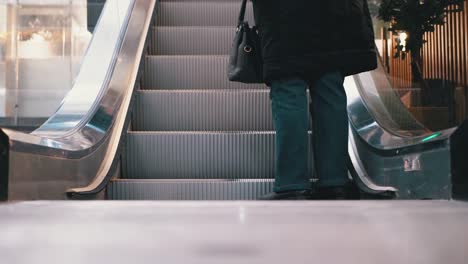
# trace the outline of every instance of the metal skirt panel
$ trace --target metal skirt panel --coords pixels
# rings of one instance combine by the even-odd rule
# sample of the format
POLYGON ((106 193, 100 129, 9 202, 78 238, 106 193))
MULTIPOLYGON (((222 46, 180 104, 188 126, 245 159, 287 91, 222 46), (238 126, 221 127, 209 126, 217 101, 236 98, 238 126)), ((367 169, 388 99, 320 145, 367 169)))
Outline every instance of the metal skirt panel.
POLYGON ((188 89, 266 89, 266 86, 262 84, 246 84, 230 82, 227 77, 227 72, 228 56, 149 56, 146 58, 143 89, 165 89, 169 90, 188 89))
POLYGON ((121 180, 113 181, 109 186, 107 195, 109 199, 118 200, 255 200, 259 197, 267 193, 272 191, 274 181, 270 179, 261 179, 257 180, 236 180, 232 181, 224 180, 213 180, 199 181, 187 180, 181 181, 135 180, 131 181, 121 180))
MULTIPOLYGON (((241 5, 241 0, 219 0, 217 1, 161 1, 159 6, 158 23, 159 26, 230 26, 234 27, 237 26, 238 15, 241 5)), ((246 18, 251 26, 254 24, 252 4, 251 6, 250 0, 247 7, 246 18)))
MULTIPOLYGON (((125 170, 124 178, 133 179, 274 179, 275 151, 275 132, 269 132, 136 132, 130 132, 128 136, 126 157, 124 166, 125 170)), ((309 168, 312 168, 312 158, 309 158, 309 168)))
POLYGON ((228 55, 231 47, 235 31, 235 27, 156 27, 152 29, 150 54, 153 55, 228 55))

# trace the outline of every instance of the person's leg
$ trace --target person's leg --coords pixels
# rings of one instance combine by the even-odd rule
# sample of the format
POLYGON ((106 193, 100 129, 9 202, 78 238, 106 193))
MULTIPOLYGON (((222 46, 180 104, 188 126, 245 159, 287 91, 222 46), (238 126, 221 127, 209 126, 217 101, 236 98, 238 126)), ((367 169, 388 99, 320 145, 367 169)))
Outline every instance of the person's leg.
POLYGON ((311 185, 309 177, 308 168, 308 109, 307 96, 306 92, 308 85, 304 80, 298 79, 288 79, 272 82, 270 94, 273 118, 276 132, 276 154, 275 181, 274 192, 282 192, 302 190, 307 190, 311 189, 311 185))
POLYGON ((319 179, 319 187, 331 187, 344 186, 349 182, 347 169, 348 133, 347 98, 343 85, 344 79, 343 75, 339 72, 332 72, 324 75, 310 82, 311 107, 313 136, 314 161, 315 172, 319 179))

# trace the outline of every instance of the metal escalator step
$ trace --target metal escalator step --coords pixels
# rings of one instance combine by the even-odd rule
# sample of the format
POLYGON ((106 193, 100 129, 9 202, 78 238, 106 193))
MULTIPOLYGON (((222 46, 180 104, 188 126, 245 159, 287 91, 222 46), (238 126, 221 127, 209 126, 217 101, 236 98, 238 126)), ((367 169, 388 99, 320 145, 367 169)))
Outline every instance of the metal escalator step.
MULTIPOLYGON (((208 1, 163 1, 159 3, 158 25, 163 26, 237 26, 238 16, 241 4, 241 0, 231 1, 208 1)), ((254 25, 253 13, 251 3, 249 3, 247 8, 246 17, 251 25, 254 25)))
POLYGON ((255 200, 259 197, 273 190, 274 179, 259 179, 257 180, 170 180, 118 180, 112 181, 109 185, 107 194, 109 199, 116 200, 255 200))
POLYGON ((246 84, 231 82, 227 79, 227 72, 228 56, 146 56, 144 75, 144 89, 168 89, 172 90, 187 89, 264 89, 267 87, 263 84, 246 84))
POLYGON ((133 120, 133 130, 142 131, 270 131, 274 130, 272 120, 269 94, 269 90, 242 90, 238 91, 228 90, 175 90, 163 91, 153 90, 151 91, 138 91, 136 99, 136 111, 133 120))
MULTIPOLYGON (((124 178, 133 179, 265 179, 274 178, 275 132, 129 132, 127 139, 127 148, 124 160, 124 178)), ((312 169, 312 157, 308 166, 312 169)))
POLYGON ((135 113, 133 116, 133 130, 140 131, 270 131, 274 130, 271 113, 271 107, 269 95, 269 91, 257 89, 249 90, 226 90, 218 89, 216 90, 141 90, 136 93, 136 100, 135 113))
POLYGON ((150 53, 153 55, 227 55, 232 44, 232 41, 234 37, 235 27, 155 27, 152 32, 150 53))

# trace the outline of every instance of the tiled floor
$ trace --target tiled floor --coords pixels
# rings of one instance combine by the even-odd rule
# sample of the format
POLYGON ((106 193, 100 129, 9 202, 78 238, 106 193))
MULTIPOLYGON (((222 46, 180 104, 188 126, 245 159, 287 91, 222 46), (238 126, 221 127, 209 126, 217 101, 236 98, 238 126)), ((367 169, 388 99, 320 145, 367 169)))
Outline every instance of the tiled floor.
POLYGON ((90 264, 125 263, 129 264, 150 263, 219 263, 320 263, 399 264, 403 263, 440 264, 468 264, 468 203, 440 201, 377 201, 335 202, 115 202, 98 201, 94 202, 25 202, 0 204, 0 264, 31 263, 90 264))

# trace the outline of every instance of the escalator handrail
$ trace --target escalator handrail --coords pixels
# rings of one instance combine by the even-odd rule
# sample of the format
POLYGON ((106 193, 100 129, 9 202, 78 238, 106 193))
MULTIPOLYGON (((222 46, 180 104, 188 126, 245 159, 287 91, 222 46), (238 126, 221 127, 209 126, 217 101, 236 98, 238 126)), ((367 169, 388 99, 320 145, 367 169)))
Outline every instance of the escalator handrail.
POLYGON ((89 46, 84 56, 80 70, 71 90, 64 99, 58 110, 42 125, 36 130, 31 133, 24 133, 7 129, 3 130, 11 142, 10 151, 14 151, 73 159, 78 159, 92 152, 98 147, 112 126, 113 118, 118 109, 117 103, 111 107, 105 104, 113 91, 111 86, 112 76, 116 66, 124 37, 135 0, 121 0, 117 1, 109 1, 105 4, 89 46), (114 38, 109 41, 109 37, 114 38), (98 122, 103 120, 108 122, 98 122))
POLYGON ((393 132, 391 128, 387 127, 379 118, 376 114, 371 111, 362 95, 366 88, 365 86, 370 84, 363 84, 360 79, 364 75, 368 75, 372 73, 368 72, 347 78, 345 85, 348 93, 348 113, 351 127, 355 132, 370 146, 376 150, 381 151, 387 151, 397 153, 404 149, 409 149, 417 147, 420 152, 422 147, 429 146, 435 143, 448 140, 457 128, 452 128, 432 133, 428 133, 411 136, 403 136, 393 132))
MULTIPOLYGON (((356 140, 360 140, 380 155, 389 156, 397 156, 403 153, 420 152, 438 146, 446 146, 450 137, 457 128, 448 129, 437 132, 437 137, 431 138, 430 135, 422 133, 420 135, 406 136, 406 137, 392 131, 391 125, 387 126, 385 120, 379 120, 379 115, 372 112, 365 99, 364 93, 367 85, 373 85, 368 83, 362 83, 360 76, 372 73, 368 72, 354 76, 348 77, 345 82, 348 99, 348 112, 350 127, 350 131, 348 151, 349 152, 348 161, 350 170, 354 180, 359 186, 361 190, 367 193, 378 194, 389 196, 397 195, 398 189, 392 186, 381 186, 377 184, 372 180, 372 176, 368 174, 360 156, 356 140)), ((377 71, 382 70, 381 66, 377 71)))
MULTIPOLYGON (((22 168, 23 174, 25 170, 30 174, 35 174, 35 179, 47 178, 47 175, 41 175, 37 171, 44 171, 48 163, 36 164, 27 160, 39 157, 41 160, 66 165, 69 160, 79 164, 71 168, 67 166, 67 171, 73 175, 67 175, 68 178, 78 178, 83 179, 83 175, 96 179, 86 188, 90 188, 98 180, 102 180, 110 174, 112 167, 117 159, 118 150, 125 133, 129 115, 129 110, 137 82, 141 60, 144 53, 147 36, 152 20, 157 0, 118 0, 116 1, 107 1, 106 5, 114 3, 132 3, 128 11, 126 22, 121 30, 122 35, 117 51, 117 55, 110 71, 107 84, 96 88, 100 89, 98 97, 84 117, 85 121, 80 120, 71 130, 65 131, 59 127, 55 132, 50 125, 50 133, 41 130, 36 133, 27 134, 7 129, 0 130, 0 142, 4 141, 8 142, 7 146, 0 146, 0 152, 6 152, 11 155, 0 156, 0 160, 10 157, 10 164, 17 166, 21 164, 28 164, 27 168, 22 168), (91 161, 99 163, 99 169, 87 164, 91 161), (15 153, 24 153, 27 155, 20 155, 15 153), (15 155, 21 158, 11 158, 15 155), (35 170, 34 166, 41 166, 35 170)), ((0 168, 0 180, 12 178, 12 174, 16 175, 15 168, 10 165, 9 169, 0 168)), ((102 18, 106 9, 105 7, 97 27, 106 25, 102 18)), ((84 180, 77 180, 81 185, 84 180)), ((9 194, 0 193, 4 197, 9 194)))
POLYGON ((359 156, 356 143, 351 130, 350 135, 348 143, 348 168, 354 181, 362 191, 366 193, 375 194, 380 194, 384 196, 395 196, 398 191, 399 190, 391 186, 381 186, 373 182, 371 178, 368 174, 362 161, 359 156))
POLYGON ((136 7, 137 11, 132 17, 131 25, 129 26, 128 37, 130 44, 134 38, 139 37, 139 44, 134 58, 132 71, 134 75, 131 79, 132 81, 128 83, 128 89, 125 95, 124 106, 120 110, 115 126, 118 127, 110 135, 109 145, 106 156, 103 160, 100 167, 93 180, 85 186, 72 188, 66 190, 67 196, 71 198, 92 197, 104 190, 113 176, 113 172, 118 170, 119 160, 118 153, 120 153, 125 141, 126 132, 130 123, 130 119, 132 100, 134 93, 138 85, 137 80, 138 71, 142 69, 141 64, 145 55, 144 51, 147 47, 149 43, 148 39, 151 34, 148 34, 151 23, 155 20, 157 12, 157 4, 159 0, 137 0, 136 7), (141 12, 144 14, 137 14, 141 12), (136 22, 132 23, 134 19, 136 22))
MULTIPOLYGON (((52 138, 63 138, 75 133, 79 130, 92 119, 98 109, 102 98, 109 87, 109 82, 118 59, 118 57, 128 24, 130 15, 133 9, 135 2, 134 0, 119 0, 115 1, 108 1, 104 6, 96 27, 93 33, 91 43, 88 47, 81 65, 80 70, 71 90, 64 99, 58 110, 42 125, 30 134, 52 138)), ((108 124, 99 124, 99 131, 108 131, 108 124)))

